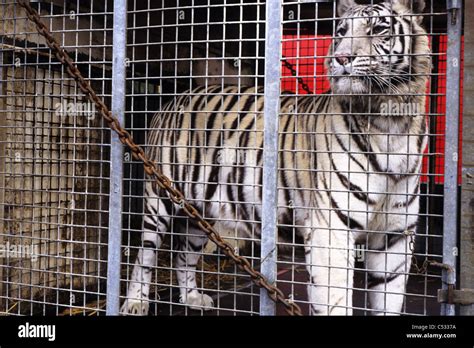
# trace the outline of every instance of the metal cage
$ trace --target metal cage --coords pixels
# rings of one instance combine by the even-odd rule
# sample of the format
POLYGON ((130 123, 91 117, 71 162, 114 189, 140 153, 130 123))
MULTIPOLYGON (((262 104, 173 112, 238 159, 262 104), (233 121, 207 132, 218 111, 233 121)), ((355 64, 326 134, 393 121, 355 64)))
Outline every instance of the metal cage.
MULTIPOLYGON (((304 314, 309 314, 313 304, 308 296, 307 285, 310 280, 303 242, 296 235, 295 217, 282 221, 281 212, 311 211, 315 207, 298 205, 291 197, 306 189, 308 196, 334 191, 347 195, 347 207, 327 208, 352 216, 350 191, 334 187, 281 185, 282 173, 303 171, 303 167, 294 167, 298 154, 307 151, 311 162, 316 154, 281 140, 300 134, 296 126, 281 127, 287 114, 306 118, 305 99, 318 96, 337 97, 330 85, 331 75, 324 61, 335 58, 329 48, 338 38, 338 5, 336 1, 191 0, 163 1, 130 0, 84 1, 44 0, 30 1, 60 43, 76 62, 79 69, 140 146, 149 150, 163 145, 148 142, 150 133, 162 131, 151 123, 154 116, 167 114, 170 104, 177 113, 207 111, 207 99, 199 109, 185 110, 181 96, 200 97, 199 86, 221 86, 210 94, 226 101, 225 86, 236 85, 232 93, 238 109, 218 112, 235 115, 239 136, 254 139, 230 148, 221 148, 216 162, 188 163, 189 170, 209 172, 216 167, 226 167, 235 177, 219 178, 227 191, 244 184, 243 169, 251 165, 263 169, 263 177, 246 177, 246 185, 253 189, 252 210, 243 212, 242 196, 227 194, 212 202, 221 211, 234 208, 232 220, 227 214, 202 212, 232 245, 236 253, 243 255, 271 282, 275 283, 290 301, 300 305, 304 314), (265 126, 249 128, 247 136, 239 126, 248 112, 265 126), (264 101, 245 109, 248 99, 264 101), (261 150, 261 165, 251 160, 261 150), (291 108, 279 110, 292 97, 291 108), (248 230, 244 236, 240 230, 244 224, 248 230)), ((147 208, 146 188, 151 179, 145 175, 142 164, 122 145, 54 56, 16 1, 1 0, 0 5, 2 31, 0 57, 0 252, 0 313, 12 315, 116 315, 126 298, 138 252, 150 247, 141 240, 147 208)), ((412 266, 402 272, 408 278, 402 310, 380 314, 433 315, 454 315, 454 305, 438 303, 438 290, 456 286, 457 230, 458 221, 459 149, 463 59, 461 2, 427 0, 421 21, 429 39, 431 65, 426 91, 408 91, 426 98, 425 109, 419 111, 426 119, 427 145, 419 174, 420 191, 404 195, 419 200, 416 236, 411 234, 413 254, 412 266)), ((192 222, 175 207, 168 211, 156 211, 156 216, 165 216, 173 221, 163 235, 151 273, 148 314, 155 315, 266 315, 285 314, 282 306, 276 304, 210 242, 201 249, 196 271, 197 289, 214 299, 213 309, 195 308, 181 299, 173 260, 180 257, 177 243, 191 243, 183 234, 193 234, 192 222)), ((370 271, 366 268, 367 239, 343 246, 344 252, 355 260, 342 268, 354 278, 342 288, 352 300, 341 306, 347 314, 370 315, 370 271)), ((191 154, 206 147, 207 140, 180 145, 191 154)), ((176 126, 173 131, 199 132, 198 128, 176 126)), ((388 232, 364 228, 365 237, 388 232)), ((334 236, 348 236, 347 231, 330 229, 334 236)), ((377 4, 383 1, 359 0, 359 4, 377 4)), ((189 187, 177 177, 172 179, 182 188, 189 187)), ((328 271, 335 266, 330 263, 317 266, 328 271)), ((307 221, 309 228, 318 228, 318 221, 307 221)), ((224 134, 225 128, 215 128, 211 131, 224 134)), ((317 131, 333 140, 335 135, 317 131)), ((335 169, 327 169, 328 175, 336 175, 335 169)), ((338 151, 329 146, 326 154, 338 151)))

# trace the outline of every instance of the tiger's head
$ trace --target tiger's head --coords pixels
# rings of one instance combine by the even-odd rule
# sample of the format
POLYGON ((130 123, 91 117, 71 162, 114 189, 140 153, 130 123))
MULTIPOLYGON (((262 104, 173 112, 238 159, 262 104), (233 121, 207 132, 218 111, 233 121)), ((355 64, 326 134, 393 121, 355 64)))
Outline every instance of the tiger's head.
POLYGON ((425 6, 425 0, 386 0, 377 4, 365 5, 358 4, 353 0, 339 0, 337 10, 340 18, 336 28, 335 38, 326 63, 329 72, 333 94, 365 95, 370 94, 400 95, 418 93, 425 90, 426 83, 431 67, 429 42, 427 33, 421 25, 422 19, 421 15, 425 6))

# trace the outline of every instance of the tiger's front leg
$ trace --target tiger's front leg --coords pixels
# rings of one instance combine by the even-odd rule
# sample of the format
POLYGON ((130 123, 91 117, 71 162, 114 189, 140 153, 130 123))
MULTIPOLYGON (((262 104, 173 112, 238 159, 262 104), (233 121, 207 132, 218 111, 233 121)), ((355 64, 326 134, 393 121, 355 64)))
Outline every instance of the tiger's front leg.
POLYGON ((308 299, 310 303, 310 315, 352 315, 352 298, 354 255, 353 250, 354 241, 351 233, 334 212, 330 213, 332 227, 324 226, 325 219, 323 217, 321 212, 311 214, 314 217, 307 222, 305 236, 305 251, 307 267, 309 275, 308 294, 308 299))
POLYGON ((404 235, 402 231, 393 231, 388 236, 385 242, 377 243, 369 240, 369 250, 367 254, 367 260, 368 282, 370 307, 372 315, 398 315, 402 313, 412 256, 409 247, 410 240, 408 236, 404 235))
POLYGON ((199 291, 196 280, 196 271, 198 262, 201 257, 204 247, 208 240, 200 230, 190 228, 189 233, 180 236, 179 241, 179 249, 175 259, 175 263, 178 283, 180 291, 180 303, 184 304, 195 310, 204 310, 206 311, 214 309, 214 302, 211 297, 199 291))
POLYGON ((418 222, 419 201, 418 190, 413 196, 400 194, 387 202, 387 209, 390 213, 377 216, 373 229, 382 232, 370 234, 369 239, 366 265, 368 274, 369 302, 373 315, 397 315, 402 313, 413 253, 410 246, 414 234, 415 234, 418 222))
POLYGON ((145 209, 146 214, 144 218, 143 225, 144 231, 142 235, 142 244, 138 252, 137 258, 134 265, 130 281, 128 285, 127 296, 120 310, 121 314, 125 315, 129 314, 136 315, 147 315, 149 310, 149 295, 153 268, 156 266, 157 252, 161 245, 164 237, 164 232, 169 229, 170 218, 163 214, 166 210, 164 202, 154 196, 151 184, 147 184, 147 197, 145 209))

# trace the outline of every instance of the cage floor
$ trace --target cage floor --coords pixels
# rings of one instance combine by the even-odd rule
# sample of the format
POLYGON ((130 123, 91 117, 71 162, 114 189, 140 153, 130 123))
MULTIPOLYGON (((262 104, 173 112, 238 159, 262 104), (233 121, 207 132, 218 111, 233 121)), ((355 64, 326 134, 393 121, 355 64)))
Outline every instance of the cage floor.
MULTIPOLYGON (((172 304, 156 303, 150 308, 150 313, 156 313, 160 315, 213 316, 218 315, 223 316, 248 315, 259 312, 259 289, 250 282, 238 289, 239 294, 231 294, 214 296, 214 301, 217 306, 216 310, 206 311, 193 310, 178 304, 178 291, 173 292, 173 300, 162 298, 165 302, 172 302, 172 304)), ((404 311, 408 315, 440 315, 440 307, 436 300, 437 291, 440 287, 440 283, 437 278, 419 275, 420 276, 411 276, 408 285, 404 311)), ((307 301, 306 289, 307 275, 304 267, 297 267, 294 272, 287 268, 281 268, 278 272, 278 287, 286 294, 292 293, 295 299, 303 302, 307 301)), ((365 281, 363 272, 355 271, 355 286, 353 300, 354 309, 353 314, 357 316, 370 315, 369 311, 365 310, 367 301, 364 288, 365 281)), ((277 304, 277 315, 287 315, 283 305, 277 304)), ((309 309, 308 305, 300 304, 304 315, 308 315, 309 309)))
MULTIPOLYGON (((259 289, 248 281, 248 277, 239 277, 235 281, 224 280, 218 293, 213 296, 216 309, 211 311, 205 311, 193 310, 179 303, 179 290, 173 286, 172 296, 166 295, 170 293, 169 288, 161 288, 160 302, 150 302, 150 315, 203 316, 226 316, 258 314, 259 310, 259 289)), ((49 304, 30 303, 26 301, 19 301, 11 312, 16 313, 39 315, 104 315, 105 295, 99 294, 93 292, 77 294, 79 308, 68 308, 68 304, 71 294, 66 289, 49 304)), ((436 300, 436 294, 440 286, 439 278, 432 278, 432 275, 410 276, 407 290, 405 314, 410 315, 440 315, 440 307, 436 300)), ((306 290, 307 274, 303 266, 295 267, 293 273, 291 268, 280 268, 278 272, 278 287, 286 294, 292 294, 297 301, 303 301, 300 305, 304 314, 308 315, 308 306, 303 303, 307 301, 306 290)), ((355 271, 355 278, 353 302, 354 308, 354 315, 371 315, 365 309, 367 301, 365 292, 363 288, 365 283, 364 274, 360 271, 355 271)), ((286 315, 283 305, 277 305, 277 315, 286 315)), ((212 296, 211 292, 207 293, 212 296)))

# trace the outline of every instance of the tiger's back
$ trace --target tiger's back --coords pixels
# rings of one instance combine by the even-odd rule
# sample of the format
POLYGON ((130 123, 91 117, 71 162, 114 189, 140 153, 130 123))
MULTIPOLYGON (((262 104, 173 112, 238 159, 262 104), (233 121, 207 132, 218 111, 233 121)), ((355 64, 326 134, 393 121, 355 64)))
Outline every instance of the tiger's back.
MULTIPOLYGON (((200 87, 190 91, 178 99, 167 104, 161 113, 156 114, 152 121, 147 150, 149 156, 186 196, 209 218, 219 220, 221 227, 236 228, 236 221, 240 225, 238 231, 248 235, 255 229, 254 225, 261 221, 261 208, 263 165, 263 90, 252 87, 222 86, 209 86, 208 88, 200 87)), ((315 133, 318 115, 324 115, 330 104, 330 96, 319 96, 297 97, 293 95, 282 96, 279 129, 279 157, 280 169, 278 173, 279 199, 279 222, 284 225, 289 225, 304 217, 294 211, 293 206, 309 207, 311 191, 314 187, 314 175, 318 169, 315 154, 315 133), (298 109, 306 111, 299 114, 298 109)), ((160 194, 155 190, 150 190, 155 195, 160 194)))

